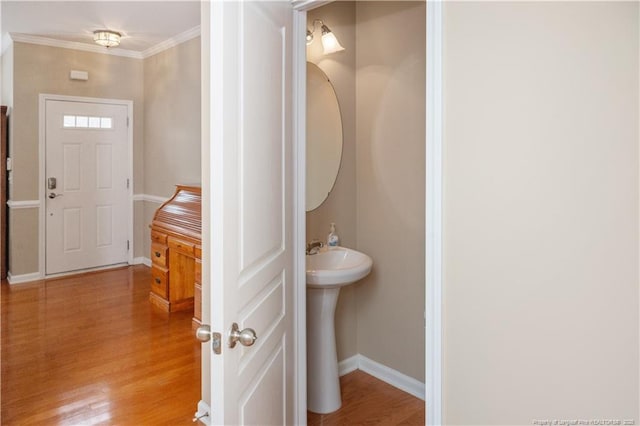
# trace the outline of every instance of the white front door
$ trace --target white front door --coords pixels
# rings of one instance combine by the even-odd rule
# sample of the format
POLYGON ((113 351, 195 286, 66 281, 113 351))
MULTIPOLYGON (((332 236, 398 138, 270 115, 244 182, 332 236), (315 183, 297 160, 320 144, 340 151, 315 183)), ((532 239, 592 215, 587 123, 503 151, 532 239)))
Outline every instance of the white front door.
POLYGON ((211 354, 211 343, 203 346, 204 368, 211 355, 209 383, 211 419, 214 424, 237 425, 253 424, 281 425, 294 423, 294 403, 295 397, 293 301, 294 291, 293 208, 292 101, 292 33, 293 13, 290 0, 268 2, 212 2, 206 18, 210 21, 210 126, 211 138, 208 162, 203 179, 203 217, 210 244, 205 244, 205 278, 210 276, 209 313, 212 331, 222 332, 222 354, 211 354), (228 333, 233 323, 237 323, 240 329, 253 328, 258 338, 252 346, 239 345, 232 349, 228 346, 228 333))
POLYGON ((123 263, 128 260, 128 187, 127 164, 128 152, 127 105, 121 105, 65 101, 46 99, 45 104, 45 181, 46 197, 45 239, 46 275, 123 263))

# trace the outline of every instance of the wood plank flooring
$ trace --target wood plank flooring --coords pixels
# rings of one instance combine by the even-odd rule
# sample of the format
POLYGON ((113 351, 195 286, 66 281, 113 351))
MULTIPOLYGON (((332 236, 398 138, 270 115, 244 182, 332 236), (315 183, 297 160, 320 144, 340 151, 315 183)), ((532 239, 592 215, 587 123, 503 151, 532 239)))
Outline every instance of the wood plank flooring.
POLYGON ((309 426, 365 425, 379 425, 383 426, 404 425, 425 425, 425 406, 424 401, 400 390, 361 371, 357 370, 341 377, 342 407, 336 412, 323 415, 309 412, 307 418, 309 426))
POLYGON ((200 398, 200 343, 192 336, 190 312, 166 314, 148 303, 150 269, 141 265, 127 268, 14 286, 2 283, 1 318, 2 342, 1 425, 188 425, 200 398))
MULTIPOLYGON (((167 314, 153 307, 148 301, 150 270, 142 265, 127 268, 13 286, 2 282, 1 301, 1 352, 0 425, 189 425, 200 397, 200 343, 192 336, 190 312, 167 314)), ((341 377, 343 405, 339 411, 326 415, 308 413, 309 425, 424 425, 424 402, 360 371, 341 377)))

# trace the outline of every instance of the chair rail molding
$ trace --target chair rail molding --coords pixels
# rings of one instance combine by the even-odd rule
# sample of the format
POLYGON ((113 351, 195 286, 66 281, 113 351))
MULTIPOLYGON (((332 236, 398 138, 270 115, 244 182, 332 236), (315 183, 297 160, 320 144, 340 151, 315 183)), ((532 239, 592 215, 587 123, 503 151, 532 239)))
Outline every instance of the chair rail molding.
POLYGON ((167 201, 170 197, 166 197, 147 194, 135 194, 133 197, 133 201, 142 201, 151 202, 153 203, 162 204, 167 201))
POLYGON ((7 205, 10 209, 15 210, 20 209, 39 208, 40 206, 40 200, 8 200, 7 205))

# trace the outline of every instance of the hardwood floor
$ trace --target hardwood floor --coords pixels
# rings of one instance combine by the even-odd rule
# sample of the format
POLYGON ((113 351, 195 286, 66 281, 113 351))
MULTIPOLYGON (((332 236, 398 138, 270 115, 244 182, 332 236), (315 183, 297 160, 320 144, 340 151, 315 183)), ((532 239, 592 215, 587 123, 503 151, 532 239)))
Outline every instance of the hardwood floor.
MULTIPOLYGON (((150 270, 142 265, 121 269, 12 286, 3 281, 1 292, 1 412, 0 425, 189 425, 200 397, 200 343, 192 336, 190 312, 168 314, 153 307, 148 301, 150 270)), ((308 413, 308 425, 425 425, 424 402, 360 371, 341 377, 343 405, 339 411, 325 415, 308 413)))
POLYGON ((150 270, 143 265, 115 270, 14 286, 3 283, 1 297, 2 362, 1 397, 1 425, 85 425, 89 424, 122 425, 189 425, 200 396, 200 344, 193 336, 191 328, 192 312, 167 313, 158 310, 148 302, 150 270))
POLYGON ((340 378, 343 405, 338 411, 324 415, 308 412, 308 426, 361 425, 382 425, 386 426, 401 425, 425 425, 425 408, 424 401, 400 390, 361 371, 357 370, 340 378))

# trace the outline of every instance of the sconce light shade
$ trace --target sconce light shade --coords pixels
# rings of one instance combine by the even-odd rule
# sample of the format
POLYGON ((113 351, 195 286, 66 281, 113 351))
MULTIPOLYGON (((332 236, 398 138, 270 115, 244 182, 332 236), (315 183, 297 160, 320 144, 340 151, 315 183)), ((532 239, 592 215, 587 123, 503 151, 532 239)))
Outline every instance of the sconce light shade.
POLYGON ((322 40, 323 50, 324 54, 329 54, 345 50, 340 44, 335 36, 331 31, 326 25, 322 25, 322 40))
POLYGON ((345 50, 340 44, 335 36, 329 28, 319 19, 315 19, 310 30, 308 28, 306 35, 306 44, 309 45, 313 42, 314 38, 314 32, 316 28, 316 24, 319 24, 321 26, 322 34, 322 38, 323 52, 325 55, 345 50))
POLYGON ((121 34, 117 32, 109 30, 98 30, 94 32, 94 42, 100 45, 108 48, 111 47, 115 47, 120 44, 121 34))

